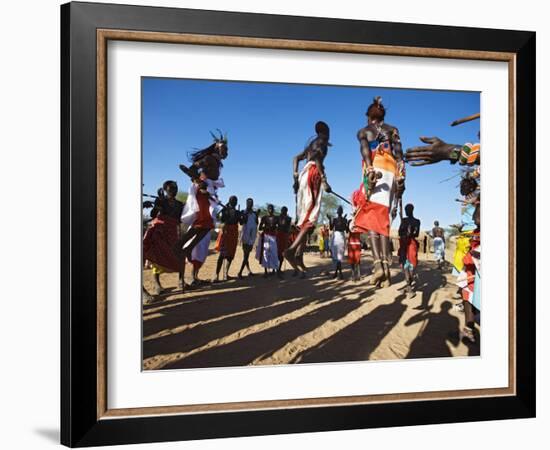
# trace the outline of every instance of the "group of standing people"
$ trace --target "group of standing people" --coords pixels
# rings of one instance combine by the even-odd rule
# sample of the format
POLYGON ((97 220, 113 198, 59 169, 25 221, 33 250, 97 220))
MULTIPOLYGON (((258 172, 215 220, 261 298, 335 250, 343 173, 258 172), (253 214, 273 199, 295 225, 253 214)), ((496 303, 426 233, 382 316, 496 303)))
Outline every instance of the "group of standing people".
MULTIPOLYGON (((264 269, 264 275, 280 274, 284 259, 302 279, 307 272, 303 256, 308 238, 314 230, 320 213, 322 196, 333 192, 328 180, 324 162, 330 147, 330 128, 325 122, 319 121, 315 125, 316 136, 293 159, 292 163, 297 216, 294 225, 285 206, 277 216, 272 205, 268 205, 267 212, 261 219, 253 207, 253 200, 249 197, 245 211, 238 211, 236 197, 232 196, 224 206, 220 201, 216 192, 224 186, 221 169, 228 154, 227 137, 220 132, 209 147, 190 154, 191 167, 180 165, 180 169, 192 180, 186 204, 176 200, 177 184, 171 180, 164 183, 162 193, 152 204, 144 205, 151 207, 152 225, 145 234, 143 244, 143 257, 154 264, 155 294, 161 290, 158 274, 166 270, 180 272, 180 285, 183 290, 186 260, 193 263, 193 282, 197 281, 198 270, 204 260, 215 219, 219 219, 223 227, 215 246, 219 253, 214 281, 226 279, 239 241, 239 228, 244 257, 238 275, 241 279, 245 268, 251 274, 249 257, 257 240, 256 256, 264 269), (177 229, 180 221, 187 225, 187 231, 178 236, 177 229)), ((373 269, 370 283, 378 288, 390 287, 392 258, 390 226, 399 209, 400 216, 398 257, 406 277, 408 295, 413 296, 417 261, 420 221, 413 216, 413 204, 406 205, 403 218, 402 198, 405 188, 405 160, 413 167, 443 161, 471 165, 479 164, 479 145, 460 145, 448 144, 436 138, 420 138, 427 146, 411 148, 404 155, 398 128, 385 122, 386 111, 380 97, 376 97, 366 111, 367 124, 357 132, 361 160, 361 184, 351 195, 352 216, 349 221, 340 208, 335 218, 329 218, 328 227, 322 226, 323 252, 329 248, 326 244, 331 231, 330 252, 335 262, 335 277, 342 278, 342 264, 346 247, 354 281, 360 278, 361 235, 367 235, 373 259, 373 269)), ((476 295, 475 279, 479 274, 479 226, 472 208, 479 210, 478 180, 472 175, 463 181, 464 204, 476 227, 465 226, 460 247, 463 253, 455 267, 463 274, 461 291, 465 302, 471 304, 476 295)), ((444 261, 444 233, 437 223, 433 231, 434 245, 439 265, 444 261)), ((467 320, 466 335, 471 338, 472 316, 469 307, 465 306, 467 320)))

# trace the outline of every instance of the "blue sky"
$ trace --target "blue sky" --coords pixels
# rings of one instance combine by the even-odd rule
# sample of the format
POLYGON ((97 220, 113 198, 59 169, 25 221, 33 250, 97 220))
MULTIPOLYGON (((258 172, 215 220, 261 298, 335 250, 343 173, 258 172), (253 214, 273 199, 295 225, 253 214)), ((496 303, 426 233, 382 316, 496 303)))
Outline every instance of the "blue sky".
MULTIPOLYGON (((222 175, 227 186, 218 193, 223 202, 231 195, 237 195, 242 208, 250 195, 258 206, 270 202, 288 206, 290 214, 294 213, 294 197, 292 189, 292 158, 301 151, 309 138, 314 135, 314 123, 319 120, 327 122, 331 129, 331 146, 325 163, 328 180, 334 191, 347 198, 359 186, 361 178, 361 160, 356 133, 366 122, 365 111, 375 95, 381 95, 386 109, 386 122, 398 127, 404 149, 421 144, 419 136, 437 136, 451 143, 477 142, 479 120, 450 128, 451 121, 480 111, 479 92, 466 92, 286 84, 151 78, 142 78, 142 135, 144 193, 154 194, 166 179, 176 180, 181 191, 187 191, 189 182, 177 166, 181 163, 187 164, 187 152, 210 145, 212 141, 209 131, 218 128, 229 134, 229 157, 225 160, 222 175)), ((404 203, 412 202, 415 206, 415 214, 422 222, 422 229, 430 229, 437 218, 443 226, 459 222, 458 188, 459 176, 445 182, 440 182, 458 173, 460 166, 443 163, 421 167, 408 166, 404 203)))

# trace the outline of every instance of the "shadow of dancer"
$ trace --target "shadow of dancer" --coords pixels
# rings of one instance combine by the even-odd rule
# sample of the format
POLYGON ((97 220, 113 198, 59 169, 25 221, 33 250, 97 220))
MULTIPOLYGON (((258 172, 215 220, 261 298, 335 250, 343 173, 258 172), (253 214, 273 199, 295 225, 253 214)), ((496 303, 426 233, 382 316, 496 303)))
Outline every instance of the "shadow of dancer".
POLYGON ((297 363, 332 362, 337 362, 367 360, 383 339, 399 321, 407 307, 403 302, 405 295, 401 294, 391 303, 378 306, 372 311, 327 339, 297 355, 292 362, 297 363))
POLYGON ((422 327, 416 338, 412 343, 406 358, 452 357, 448 342, 456 348, 459 343, 458 333, 455 331, 459 329, 459 319, 448 313, 452 306, 451 302, 446 300, 441 305, 441 310, 437 313, 431 312, 433 305, 409 319, 404 326, 410 326, 420 322, 424 322, 422 327))

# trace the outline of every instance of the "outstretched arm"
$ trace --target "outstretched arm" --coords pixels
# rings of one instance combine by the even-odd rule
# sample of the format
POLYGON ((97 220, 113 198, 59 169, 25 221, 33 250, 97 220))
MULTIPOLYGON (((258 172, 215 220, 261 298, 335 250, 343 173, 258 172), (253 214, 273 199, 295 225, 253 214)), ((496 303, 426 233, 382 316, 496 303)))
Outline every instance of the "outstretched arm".
POLYGON ((443 141, 437 137, 420 137, 420 140, 429 145, 410 148, 406 151, 405 160, 412 166, 419 166, 431 164, 446 160, 450 161, 453 164, 459 160, 460 153, 462 146, 457 144, 450 144, 443 141))

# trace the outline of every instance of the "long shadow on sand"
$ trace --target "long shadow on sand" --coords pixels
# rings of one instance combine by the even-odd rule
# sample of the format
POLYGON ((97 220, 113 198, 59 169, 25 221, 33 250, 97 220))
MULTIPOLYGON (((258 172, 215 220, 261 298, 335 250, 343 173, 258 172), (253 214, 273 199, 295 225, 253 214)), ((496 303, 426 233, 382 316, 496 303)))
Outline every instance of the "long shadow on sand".
POLYGON ((299 363, 334 362, 368 360, 370 355, 378 346, 381 341, 398 322, 407 307, 403 302, 405 295, 401 294, 395 298, 394 302, 378 306, 369 313, 331 337, 321 342, 317 345, 303 352, 295 357, 292 362, 299 363))
MULTIPOLYGON (((349 283, 333 282, 326 282, 327 278, 322 276, 315 276, 305 280, 293 279, 279 283, 269 283, 269 279, 243 291, 210 293, 200 299, 195 299, 188 303, 184 301, 169 308, 164 315, 144 321, 143 328, 145 338, 163 330, 168 333, 143 341, 143 357, 148 358, 153 356, 178 352, 187 352, 200 347, 214 340, 221 339, 234 333, 293 312, 313 303, 321 309, 327 309, 322 304, 334 299, 343 298, 350 287, 349 283), (295 284, 300 284, 301 295, 297 297, 295 284), (201 323, 209 319, 211 323, 201 323)), ((198 354, 187 357, 191 365, 184 364, 185 367, 207 367, 225 365, 239 365, 243 359, 247 363, 259 356, 257 351, 248 350, 247 339, 261 335, 261 330, 237 341, 245 344, 240 346, 242 354, 233 361, 225 358, 216 364, 217 357, 211 358, 214 362, 210 363, 208 358, 200 358, 201 363, 193 363, 198 354)), ((313 312, 291 320, 291 324, 299 324, 302 317, 313 317, 313 312)), ((293 334, 298 336, 306 332, 298 326, 293 334)), ((269 348, 264 348, 261 353, 269 352, 269 348)), ((325 320, 337 317, 336 313, 325 320)), ((273 328, 280 330, 281 325, 277 325, 273 328)), ((221 345, 224 349, 231 344, 221 345)), ((203 353, 213 352, 210 348, 203 353)), ((282 340, 288 339, 289 333, 282 340)))
POLYGON ((249 365, 257 358, 261 357, 265 358, 292 340, 321 326, 327 321, 341 318, 359 306, 359 301, 344 300, 322 306, 322 302, 326 302, 332 298, 326 297, 321 303, 321 307, 294 319, 257 332, 227 344, 223 344, 200 352, 178 361, 165 366, 166 369, 235 366, 249 365))
POLYGON ((191 297, 175 298, 144 307, 144 316, 148 319, 143 321, 143 336, 146 337, 165 330, 236 314, 259 308, 267 309, 275 303, 290 299, 301 298, 295 294, 301 290, 303 298, 327 298, 328 295, 318 296, 329 290, 331 298, 338 295, 347 286, 342 283, 327 283, 320 287, 320 283, 326 282, 327 277, 315 273, 309 278, 302 280, 295 278, 287 278, 281 281, 274 279, 255 278, 252 285, 245 280, 234 280, 224 283, 209 285, 203 289, 192 292, 191 297), (226 291, 233 288, 239 289, 235 291, 226 291), (151 314, 151 318, 147 318, 147 314, 151 314), (155 318, 154 313, 160 313, 155 318), (299 290, 294 289, 299 286, 299 290))
POLYGON ((452 353, 448 346, 448 342, 455 347, 459 344, 458 336, 459 320, 455 317, 449 314, 452 305, 450 301, 444 301, 441 305, 441 311, 437 313, 431 312, 432 306, 409 319, 404 326, 410 326, 420 322, 424 322, 424 326, 412 343, 406 358, 452 357, 452 353))

